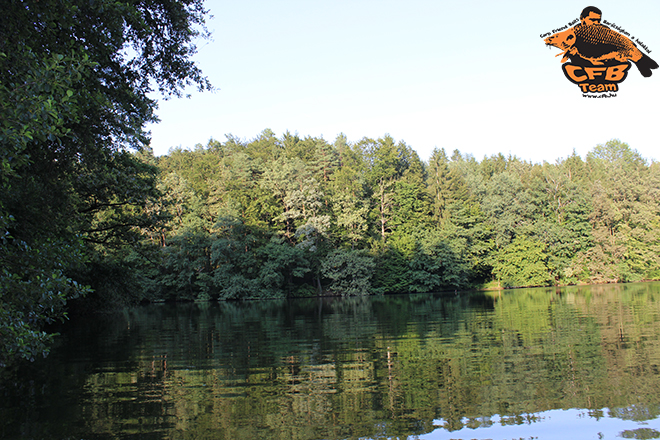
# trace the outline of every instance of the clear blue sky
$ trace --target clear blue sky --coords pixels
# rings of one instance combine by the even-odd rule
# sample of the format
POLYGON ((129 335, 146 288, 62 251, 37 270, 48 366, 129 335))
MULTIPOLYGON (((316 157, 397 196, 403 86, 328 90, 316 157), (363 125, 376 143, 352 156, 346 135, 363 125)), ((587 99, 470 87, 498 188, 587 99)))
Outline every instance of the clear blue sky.
POLYGON ((603 18, 622 27, 649 46, 651 58, 660 63, 660 0, 582 2, 511 0, 507 1, 353 0, 207 0, 206 5, 213 17, 207 24, 213 34, 212 41, 201 41, 195 60, 218 90, 200 94, 191 89, 191 98, 160 101, 158 113, 162 123, 150 127, 155 154, 165 154, 172 147, 192 148, 196 143, 206 144, 211 137, 224 142, 227 133, 249 141, 268 127, 279 136, 288 130, 301 136, 321 136, 331 142, 342 132, 352 141, 389 134, 411 146, 425 161, 436 146, 450 152, 456 149, 480 159, 498 153, 515 155, 525 160, 553 162, 576 151, 582 157, 595 146, 617 137, 649 159, 660 160, 660 68, 649 78, 643 78, 634 65, 615 99, 587 99, 563 75, 558 49, 545 47, 541 35, 575 20, 585 6, 594 5, 603 10, 603 18))

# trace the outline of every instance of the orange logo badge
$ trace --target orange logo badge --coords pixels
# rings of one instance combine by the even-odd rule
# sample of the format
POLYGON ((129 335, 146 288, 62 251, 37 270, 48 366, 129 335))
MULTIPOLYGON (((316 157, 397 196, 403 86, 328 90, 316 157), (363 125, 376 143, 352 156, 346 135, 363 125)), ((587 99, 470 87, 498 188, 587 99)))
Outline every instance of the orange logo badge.
POLYGON ((643 77, 650 77, 653 69, 658 69, 658 64, 638 48, 634 40, 648 53, 652 53, 646 45, 615 24, 605 21, 601 22, 602 13, 597 7, 589 6, 582 11, 580 18, 563 27, 541 35, 546 45, 559 48, 562 52, 556 56, 562 55, 562 68, 567 79, 578 86, 586 97, 614 97, 618 91, 618 84, 625 80, 633 62, 643 77))

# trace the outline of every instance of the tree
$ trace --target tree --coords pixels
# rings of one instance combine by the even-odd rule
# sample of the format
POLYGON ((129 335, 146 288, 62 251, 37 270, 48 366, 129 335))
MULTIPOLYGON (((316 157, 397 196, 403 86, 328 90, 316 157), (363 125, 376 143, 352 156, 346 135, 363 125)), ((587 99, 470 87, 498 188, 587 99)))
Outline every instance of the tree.
POLYGON ((402 179, 396 182, 393 199, 394 212, 390 223, 391 227, 394 231, 393 235, 408 235, 419 228, 430 225, 431 221, 431 211, 429 195, 423 182, 416 181, 413 179, 408 179, 405 175, 402 179))
MULTIPOLYGON (((314 150, 314 155, 310 165, 314 171, 314 174, 319 175, 318 179, 320 182, 327 183, 331 178, 332 174, 336 171, 339 166, 339 154, 335 146, 328 143, 323 139, 313 138, 306 138, 307 143, 312 143, 311 148, 314 150)), ((341 142, 341 134, 337 140, 341 142)))
POLYGON ((212 282, 212 270, 210 261, 211 247, 211 238, 205 231, 185 230, 168 240, 168 246, 163 249, 162 275, 159 280, 173 298, 186 300, 199 299, 209 299, 212 282))
POLYGON ((547 265, 548 256, 546 252, 546 247, 542 242, 525 237, 517 237, 513 241, 498 252, 495 257, 493 265, 493 273, 504 287, 535 286, 545 286, 551 283, 550 271, 547 265))
POLYGON ((367 185, 364 177, 366 164, 359 148, 354 148, 346 143, 345 137, 338 137, 336 143, 340 157, 340 166, 332 175, 328 185, 329 191, 329 200, 334 216, 336 228, 334 236, 336 241, 349 244, 353 250, 368 236, 368 215, 370 208, 370 199, 367 185))
POLYGON ((230 151, 221 161, 219 165, 221 169, 221 174, 219 178, 210 184, 212 188, 208 202, 210 212, 218 219, 227 214, 235 217, 239 217, 248 224, 264 228, 271 224, 278 211, 277 201, 273 198, 268 189, 261 188, 259 181, 263 171, 263 165, 261 160, 254 160, 245 153, 245 149, 232 143, 229 149, 225 143, 225 148, 230 151))
MULTIPOLYGON (((523 180, 527 165, 520 163, 518 167, 507 164, 508 169, 492 176, 485 186, 485 193, 481 198, 481 206, 484 213, 492 225, 497 247, 505 246, 518 235, 526 233, 536 214, 536 208, 530 195, 529 187, 523 180)), ((498 159, 494 164, 501 165, 498 159)))
POLYGON ((657 177, 638 152, 632 149, 629 145, 618 140, 612 140, 603 145, 599 145, 587 155, 587 165, 592 183, 592 193, 593 209, 590 216, 595 244, 594 252, 601 254, 599 259, 587 258, 586 260, 593 278, 604 281, 637 281, 653 277, 657 274, 659 242, 657 226, 660 222, 658 211, 657 177))
POLYGON ((85 273, 85 262, 102 253, 110 241, 126 243, 130 230, 141 225, 143 210, 154 195, 155 167, 142 164, 127 150, 144 148, 148 143, 145 124, 157 121, 155 100, 148 95, 156 89, 167 95, 179 95, 186 85, 197 84, 201 90, 211 86, 192 61, 195 39, 206 34, 204 23, 205 12, 201 0, 114 1, 54 0, 11 0, 3 4, 4 17, 0 25, 0 219, 2 277, 1 307, 13 317, 0 323, 2 358, 31 357, 37 351, 43 352, 45 338, 21 339, 21 334, 39 334, 44 323, 64 316, 66 301, 84 292, 74 277, 85 273), (44 298, 49 310, 44 312, 44 298))
POLYGON ((214 227, 215 231, 212 238, 211 255, 211 262, 213 269, 213 284, 221 299, 240 299, 252 297, 260 287, 258 277, 260 263, 257 259, 255 249, 258 245, 258 233, 247 226, 238 218, 227 215, 220 217, 214 227))
POLYGON ((429 161, 427 187, 432 199, 434 218, 439 222, 443 222, 448 216, 448 209, 450 204, 457 198, 455 194, 461 182, 460 177, 450 169, 449 162, 444 149, 439 150, 435 148, 429 161))
POLYGON ((305 250, 301 248, 293 246, 278 237, 272 237, 269 243, 257 250, 257 255, 260 260, 258 278, 260 285, 259 297, 281 297, 285 295, 291 296, 297 292, 294 291, 296 282, 295 278, 300 279, 310 272, 309 262, 305 257, 305 250))
POLYGON ((281 158, 268 165, 261 179, 261 187, 270 191, 272 195, 280 204, 279 214, 272 220, 283 224, 282 234, 291 242, 296 229, 310 218, 315 217, 321 208, 322 204, 321 200, 323 196, 318 183, 313 177, 311 172, 302 160, 297 158, 290 159, 286 158, 281 158))
POLYGON ((221 178, 222 170, 221 163, 224 156, 222 149, 218 147, 218 141, 210 140, 206 148, 199 144, 195 145, 195 151, 180 149, 182 148, 171 149, 167 156, 159 158, 159 165, 163 174, 176 173, 186 180, 200 197, 207 198, 212 190, 214 182, 221 178))
POLYGON ((188 182, 176 173, 173 172, 163 177, 158 184, 158 188, 161 192, 160 200, 163 205, 164 210, 168 210, 172 219, 169 226, 172 231, 176 233, 182 230, 209 230, 209 222, 207 210, 202 198, 197 194, 188 182))
POLYGON ((284 155, 284 149, 281 143, 277 138, 272 130, 266 129, 261 132, 259 136, 247 144, 245 148, 246 152, 252 159, 259 160, 266 162, 279 158, 284 155))
POLYGON ((366 172, 367 184, 370 186, 374 205, 373 214, 381 239, 384 243, 388 235, 392 233, 394 225, 392 221, 395 213, 395 188, 398 180, 402 178, 407 171, 410 182, 417 186, 422 182, 423 166, 417 155, 403 142, 396 143, 391 136, 387 135, 377 140, 363 138, 356 146, 362 152, 366 165, 366 172))
POLYGON ((371 277, 375 267, 375 260, 363 250, 353 250, 337 249, 328 254, 322 263, 322 275, 332 281, 328 289, 333 293, 344 296, 363 295, 367 295, 371 293, 371 277))
POLYGON ((471 273, 469 261, 466 257, 466 247, 464 241, 453 236, 452 240, 442 237, 442 231, 423 231, 418 237, 417 249, 410 263, 409 277, 411 281, 409 289, 415 292, 431 292, 449 289, 468 288, 471 273))
POLYGON ((537 172, 532 182, 534 203, 536 204, 541 215, 537 215, 534 222, 533 235, 543 241, 551 251, 549 255, 549 266, 553 271, 553 277, 557 283, 574 283, 582 280, 583 274, 576 264, 576 257, 589 248, 592 244, 591 226, 588 219, 592 208, 588 191, 584 182, 580 180, 581 170, 583 163, 580 157, 573 154, 571 157, 554 165, 545 164, 534 168, 537 172))

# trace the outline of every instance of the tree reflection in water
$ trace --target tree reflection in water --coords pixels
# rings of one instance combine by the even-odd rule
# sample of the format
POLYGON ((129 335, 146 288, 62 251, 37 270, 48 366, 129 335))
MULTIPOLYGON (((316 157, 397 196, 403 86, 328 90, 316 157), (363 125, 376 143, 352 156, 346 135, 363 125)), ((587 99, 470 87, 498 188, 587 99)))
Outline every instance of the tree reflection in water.
POLYGON ((591 437, 657 438, 660 395, 660 282, 628 285, 518 290, 457 296, 419 295, 207 304, 156 305, 134 308, 104 321, 97 319, 66 328, 58 346, 47 360, 35 362, 21 377, 4 381, 0 406, 0 438, 195 438, 254 439, 453 438, 535 437, 560 438, 568 427, 591 437))

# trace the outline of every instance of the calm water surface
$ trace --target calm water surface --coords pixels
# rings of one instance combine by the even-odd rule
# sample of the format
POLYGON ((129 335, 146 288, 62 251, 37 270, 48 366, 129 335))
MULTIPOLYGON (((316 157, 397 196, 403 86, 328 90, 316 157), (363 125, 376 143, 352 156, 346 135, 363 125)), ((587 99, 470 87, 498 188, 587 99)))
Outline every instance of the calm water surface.
POLYGON ((660 283, 613 286, 522 290, 454 296, 424 295, 210 304, 154 305, 129 309, 115 316, 68 325, 49 358, 35 362, 27 371, 0 384, 0 438, 69 439, 440 439, 573 439, 660 438, 660 283))

